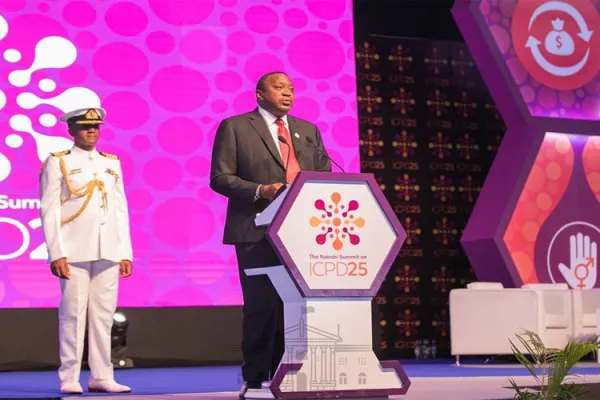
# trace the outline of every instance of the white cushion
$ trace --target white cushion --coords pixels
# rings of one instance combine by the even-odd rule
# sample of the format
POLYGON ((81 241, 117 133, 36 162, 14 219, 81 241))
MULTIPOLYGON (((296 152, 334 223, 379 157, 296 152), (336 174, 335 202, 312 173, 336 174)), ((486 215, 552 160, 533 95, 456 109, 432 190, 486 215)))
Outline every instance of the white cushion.
POLYGON ((545 316, 545 328, 569 328, 569 323, 568 319, 571 315, 562 315, 558 314, 546 313, 545 316))
POLYGON ((474 282, 467 284, 467 288, 470 289, 478 290, 483 289, 502 289, 504 288, 502 283, 490 282, 474 282))
POLYGON ((538 290, 569 290, 569 286, 565 283, 556 284, 538 283, 534 283, 532 284, 526 284, 521 287, 521 288, 525 289, 538 290))
POLYGON ((583 327, 590 328, 596 327, 597 326, 596 313, 592 314, 586 313, 584 314, 583 315, 583 327))

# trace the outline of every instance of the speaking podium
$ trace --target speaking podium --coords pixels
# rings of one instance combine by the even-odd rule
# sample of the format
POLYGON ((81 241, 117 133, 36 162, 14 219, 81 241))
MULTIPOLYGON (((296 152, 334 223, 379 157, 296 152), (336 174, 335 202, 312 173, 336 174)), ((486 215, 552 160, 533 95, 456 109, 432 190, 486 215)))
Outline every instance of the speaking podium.
POLYGON ((320 398, 374 399, 406 394, 410 386, 410 381, 398 361, 379 361, 372 348, 372 299, 377 293, 405 239, 406 234, 372 174, 301 172, 291 186, 281 193, 254 221, 261 226, 269 225, 265 234, 284 265, 246 270, 247 275, 268 275, 284 304, 285 334, 285 353, 268 390, 248 390, 246 398, 302 399, 320 398))

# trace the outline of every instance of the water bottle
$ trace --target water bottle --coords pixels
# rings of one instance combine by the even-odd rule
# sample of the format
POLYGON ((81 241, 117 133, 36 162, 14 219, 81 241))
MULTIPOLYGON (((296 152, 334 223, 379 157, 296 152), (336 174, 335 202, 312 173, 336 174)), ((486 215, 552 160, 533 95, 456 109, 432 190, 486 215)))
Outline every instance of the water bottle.
POLYGON ((422 342, 421 340, 417 340, 416 343, 414 350, 415 358, 416 360, 421 359, 422 353, 422 342))
POLYGON ((435 341, 432 340, 431 349, 431 357, 435 359, 437 355, 437 347, 435 341))
POLYGON ((423 347, 422 351, 423 359, 428 359, 430 356, 431 349, 429 344, 429 340, 427 339, 426 338, 423 342, 423 347))

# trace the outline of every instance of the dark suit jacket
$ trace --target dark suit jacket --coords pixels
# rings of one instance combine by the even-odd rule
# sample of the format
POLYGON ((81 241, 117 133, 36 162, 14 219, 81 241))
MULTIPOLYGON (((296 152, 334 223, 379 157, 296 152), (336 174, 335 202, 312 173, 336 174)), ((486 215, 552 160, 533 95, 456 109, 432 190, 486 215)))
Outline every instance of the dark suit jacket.
MULTIPOLYGON (((252 112, 234 116, 223 120, 218 128, 214 141, 211 165, 210 188, 229 199, 223 240, 223 244, 235 244, 257 242, 264 238, 266 227, 257 227, 254 222, 257 213, 261 212, 270 204, 264 200, 255 201, 255 193, 259 184, 285 183, 285 166, 280 156, 274 140, 263 118, 257 108, 252 112)), ((324 151, 321 135, 316 125, 304 120, 287 115, 288 123, 296 156, 302 171, 331 171, 331 162, 307 141, 305 137, 310 136, 315 144, 324 151), (297 132, 299 139, 294 136, 297 132)))

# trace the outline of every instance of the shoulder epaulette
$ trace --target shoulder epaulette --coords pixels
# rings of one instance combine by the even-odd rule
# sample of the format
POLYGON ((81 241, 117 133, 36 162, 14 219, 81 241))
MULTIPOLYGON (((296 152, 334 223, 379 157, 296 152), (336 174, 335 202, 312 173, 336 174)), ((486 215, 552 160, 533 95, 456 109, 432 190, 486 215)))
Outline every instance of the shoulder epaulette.
POLYGON ((110 159, 117 160, 119 159, 118 156, 107 153, 100 151, 99 152, 100 155, 110 159))
POLYGON ((51 156, 58 157, 62 157, 62 156, 70 154, 71 151, 69 150, 59 152, 51 153, 50 152, 51 156))
POLYGON ((40 180, 42 175, 42 174, 47 164, 51 157, 57 157, 59 158, 70 153, 71 152, 70 150, 66 150, 66 151, 50 153, 50 156, 45 159, 42 164, 40 171, 40 180))

